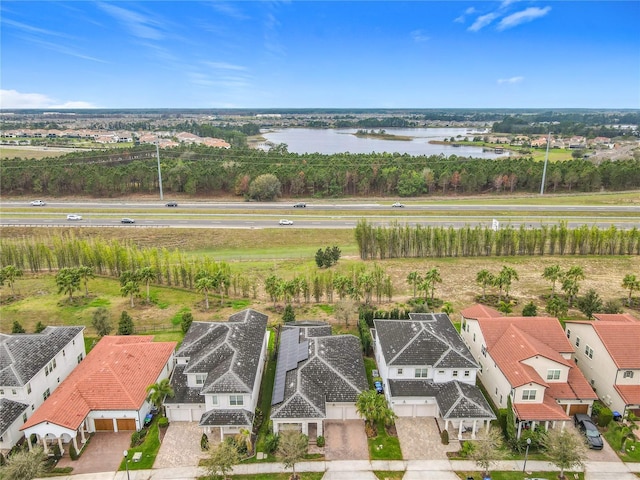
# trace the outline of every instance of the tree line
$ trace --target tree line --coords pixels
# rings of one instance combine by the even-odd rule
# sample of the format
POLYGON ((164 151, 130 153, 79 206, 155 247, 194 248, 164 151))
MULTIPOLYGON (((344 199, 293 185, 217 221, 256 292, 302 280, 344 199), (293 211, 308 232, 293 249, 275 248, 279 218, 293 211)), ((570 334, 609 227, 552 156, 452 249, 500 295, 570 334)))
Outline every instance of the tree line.
POLYGON ((517 228, 507 225, 495 230, 488 226, 467 226, 457 229, 453 227, 417 225, 413 226, 396 222, 386 226, 376 226, 363 219, 358 222, 355 231, 355 236, 361 260, 395 258, 453 257, 484 256, 583 255, 640 255, 640 230, 636 227, 626 230, 613 226, 606 228, 585 225, 571 230, 564 221, 552 226, 528 227, 521 225, 517 228))
MULTIPOLYGON (((287 197, 305 197, 390 196, 413 197, 434 194, 462 194, 539 192, 541 184, 543 163, 527 158, 473 159, 453 155, 446 158, 442 155, 414 156, 406 154, 380 153, 297 154, 288 152, 286 145, 280 144, 267 151, 244 148, 219 149, 200 145, 184 145, 160 151, 164 192, 198 196, 215 195, 248 196, 252 181, 264 174, 274 174, 281 186, 280 195, 287 197)), ((5 159, 0 165, 0 184, 4 195, 85 195, 93 197, 111 197, 140 193, 157 193, 159 187, 155 147, 145 145, 115 151, 73 152, 61 157, 41 159, 5 159)), ((585 159, 574 159, 569 161, 552 163, 547 168, 545 192, 596 191, 603 189, 614 191, 640 188, 640 158, 595 164, 585 159)))

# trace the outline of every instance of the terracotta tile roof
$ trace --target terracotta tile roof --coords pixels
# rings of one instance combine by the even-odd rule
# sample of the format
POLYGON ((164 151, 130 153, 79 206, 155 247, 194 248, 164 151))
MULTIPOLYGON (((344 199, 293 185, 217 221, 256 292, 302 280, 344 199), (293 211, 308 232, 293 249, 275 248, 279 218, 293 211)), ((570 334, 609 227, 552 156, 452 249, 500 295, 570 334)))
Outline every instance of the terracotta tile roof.
POLYGON ((176 342, 152 342, 153 336, 105 336, 21 428, 22 430, 46 421, 71 429, 77 429, 88 413, 92 410, 136 410, 141 407, 147 395, 146 388, 157 380, 176 347, 176 342))
POLYGON ((495 317, 493 318, 502 317, 502 313, 492 308, 482 304, 477 304, 463 310, 460 312, 463 317, 468 318, 495 317))
POLYGON ((640 369, 640 355, 637 348, 640 344, 640 322, 632 322, 626 321, 598 321, 592 322, 592 326, 604 345, 613 361, 619 369, 640 369))
POLYGON ((517 418, 521 421, 542 421, 565 420, 571 419, 566 414, 562 406, 556 403, 555 400, 547 396, 546 395, 542 403, 514 403, 513 406, 517 418))
POLYGON ((596 313, 592 316, 598 321, 604 321, 627 322, 640 322, 640 321, 631 315, 627 313, 619 314, 610 314, 596 313))
POLYGON ((598 398, 596 394, 589 383, 579 369, 575 365, 570 368, 568 376, 568 382, 564 383, 550 382, 548 384, 549 388, 547 391, 549 395, 556 399, 565 400, 579 399, 586 400, 595 400, 598 398))
POLYGON ((640 404, 640 385, 614 385, 615 388, 622 397, 626 405, 636 405, 640 404))
POLYGON ((551 317, 512 317, 486 318, 477 318, 485 340, 489 349, 500 339, 509 326, 513 325, 525 333, 546 345, 555 352, 566 353, 573 353, 574 349, 568 339, 557 318, 551 317))

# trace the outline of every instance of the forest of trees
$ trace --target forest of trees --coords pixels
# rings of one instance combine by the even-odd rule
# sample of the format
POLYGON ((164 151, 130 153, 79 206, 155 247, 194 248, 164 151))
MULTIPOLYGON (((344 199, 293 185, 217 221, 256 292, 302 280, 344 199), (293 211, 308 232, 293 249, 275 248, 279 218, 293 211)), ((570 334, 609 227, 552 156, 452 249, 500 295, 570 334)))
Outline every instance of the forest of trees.
MULTIPOLYGON (((363 154, 340 153, 331 155, 289 153, 284 143, 266 151, 243 148, 219 149, 200 146, 181 146, 161 151, 163 185, 165 193, 181 193, 198 196, 233 195, 246 198, 252 179, 267 173, 275 175, 281 184, 281 195, 287 197, 401 196, 412 197, 433 194, 460 194, 534 192, 540 191, 543 163, 526 158, 474 159, 452 156, 413 156, 406 154, 379 153, 363 154)), ((155 193, 159 189, 155 147, 144 145, 125 150, 92 152, 74 152, 58 158, 4 160, 0 166, 1 189, 4 195, 84 195, 98 197, 111 197, 139 193, 155 193)), ((640 188, 640 160, 635 159, 597 164, 581 159, 549 164, 545 192, 596 191, 603 189, 614 191, 640 188)))

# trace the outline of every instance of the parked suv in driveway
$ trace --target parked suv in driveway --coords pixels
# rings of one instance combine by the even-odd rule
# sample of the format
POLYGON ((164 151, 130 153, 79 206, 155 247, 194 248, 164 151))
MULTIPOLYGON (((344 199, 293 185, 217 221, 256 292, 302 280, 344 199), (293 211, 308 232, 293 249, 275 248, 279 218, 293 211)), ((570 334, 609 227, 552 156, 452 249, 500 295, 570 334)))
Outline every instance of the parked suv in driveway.
POLYGON ((603 440, 596 426, 589 415, 583 414, 574 414, 574 424, 586 437, 589 448, 599 450, 603 448, 603 440))

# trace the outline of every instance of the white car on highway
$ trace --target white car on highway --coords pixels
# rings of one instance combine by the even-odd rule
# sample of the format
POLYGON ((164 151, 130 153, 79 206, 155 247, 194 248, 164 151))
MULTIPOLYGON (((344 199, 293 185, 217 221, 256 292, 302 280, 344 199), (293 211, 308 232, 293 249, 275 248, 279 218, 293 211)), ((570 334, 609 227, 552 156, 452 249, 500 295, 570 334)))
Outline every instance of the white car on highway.
POLYGON ((293 225, 293 221, 292 220, 282 219, 279 221, 279 225, 293 225))
POLYGON ((44 206, 47 204, 44 201, 40 200, 35 200, 30 202, 30 204, 33 206, 44 206))
POLYGON ((65 218, 70 221, 77 221, 82 220, 82 216, 77 214, 70 214, 65 218))

